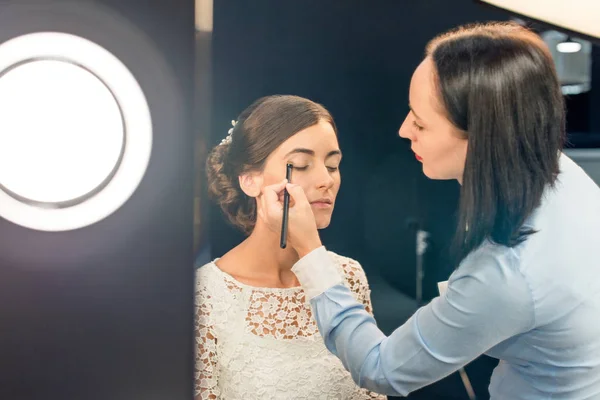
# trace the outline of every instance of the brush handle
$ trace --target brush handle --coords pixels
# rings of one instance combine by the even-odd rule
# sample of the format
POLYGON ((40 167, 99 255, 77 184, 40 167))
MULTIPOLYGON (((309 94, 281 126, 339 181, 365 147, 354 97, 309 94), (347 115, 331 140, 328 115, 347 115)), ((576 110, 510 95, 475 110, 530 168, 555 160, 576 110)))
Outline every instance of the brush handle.
MULTIPOLYGON (((289 213, 289 208, 290 196, 287 190, 288 189, 284 189, 283 212, 282 224, 280 240, 280 248, 285 249, 287 245, 287 236, 289 213)), ((293 167, 291 164, 286 164, 286 178, 288 182, 291 182, 291 175, 293 167)))
POLYGON ((287 245, 287 233, 289 213, 289 202, 290 198, 289 194, 287 190, 284 191, 283 208, 283 213, 281 233, 280 242, 280 248, 285 249, 287 245))

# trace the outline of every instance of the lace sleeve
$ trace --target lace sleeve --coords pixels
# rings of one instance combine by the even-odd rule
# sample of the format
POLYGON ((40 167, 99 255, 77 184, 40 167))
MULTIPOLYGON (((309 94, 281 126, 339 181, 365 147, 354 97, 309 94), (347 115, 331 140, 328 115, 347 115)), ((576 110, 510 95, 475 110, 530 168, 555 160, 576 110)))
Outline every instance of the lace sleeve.
POLYGON ((195 387, 195 400, 215 400, 219 399, 220 394, 218 386, 217 353, 217 339, 214 327, 211 321, 210 315, 212 298, 207 292, 205 287, 197 284, 195 300, 195 387))
POLYGON ((355 293, 357 300, 363 304, 368 312, 373 315, 371 300, 371 292, 366 275, 362 267, 358 261, 344 257, 341 261, 341 266, 344 272, 349 288, 355 293))

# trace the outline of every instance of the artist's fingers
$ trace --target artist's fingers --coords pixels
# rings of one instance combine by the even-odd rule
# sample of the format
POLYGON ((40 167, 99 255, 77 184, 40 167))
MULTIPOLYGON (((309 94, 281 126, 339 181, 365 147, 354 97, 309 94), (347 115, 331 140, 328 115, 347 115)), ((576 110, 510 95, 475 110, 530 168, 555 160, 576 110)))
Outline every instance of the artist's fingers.
POLYGON ((296 206, 296 205, 304 207, 309 207, 310 209, 310 204, 302 187, 298 185, 292 184, 287 184, 286 187, 287 190, 290 195, 290 204, 296 206))
POLYGON ((272 185, 266 186, 262 189, 261 201, 265 210, 269 210, 273 207, 277 205, 283 199, 283 195, 285 187, 287 183, 287 179, 285 179, 279 183, 272 185))
POLYGON ((267 223, 273 223, 273 219, 281 218, 282 204, 280 198, 284 190, 287 183, 286 178, 284 180, 276 184, 267 186, 262 189, 261 197, 259 195, 259 206, 257 212, 259 216, 267 223))
POLYGON ((278 196, 278 195, 282 194, 288 183, 287 179, 283 179, 281 182, 271 185, 266 186, 262 189, 262 193, 268 197, 271 200, 275 198, 274 195, 278 196))

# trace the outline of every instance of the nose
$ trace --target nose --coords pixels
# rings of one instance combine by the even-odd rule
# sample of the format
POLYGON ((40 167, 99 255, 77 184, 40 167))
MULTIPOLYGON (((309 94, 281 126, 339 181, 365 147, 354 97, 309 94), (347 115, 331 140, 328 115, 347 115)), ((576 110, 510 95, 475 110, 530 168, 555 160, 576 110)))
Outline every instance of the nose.
POLYGON ((317 188, 320 189, 327 189, 331 188, 334 184, 334 179, 331 173, 327 168, 324 164, 322 167, 318 168, 316 183, 317 181, 317 188))
POLYGON ((408 113, 400 128, 399 129, 398 133, 401 138, 409 139, 409 140, 413 141, 415 138, 414 131, 411 124, 411 117, 410 113, 408 113))

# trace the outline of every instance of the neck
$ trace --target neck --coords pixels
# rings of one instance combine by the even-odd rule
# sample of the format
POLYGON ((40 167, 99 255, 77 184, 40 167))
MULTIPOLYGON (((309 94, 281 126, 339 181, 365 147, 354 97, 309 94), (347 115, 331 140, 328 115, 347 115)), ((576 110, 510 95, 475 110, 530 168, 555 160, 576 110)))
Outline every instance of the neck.
POLYGON ((242 244, 244 256, 248 260, 244 269, 249 273, 256 277, 284 286, 297 286, 298 284, 296 277, 290 270, 299 258, 297 253, 290 245, 285 249, 280 249, 280 234, 271 231, 259 218, 253 231, 250 235, 242 244))

